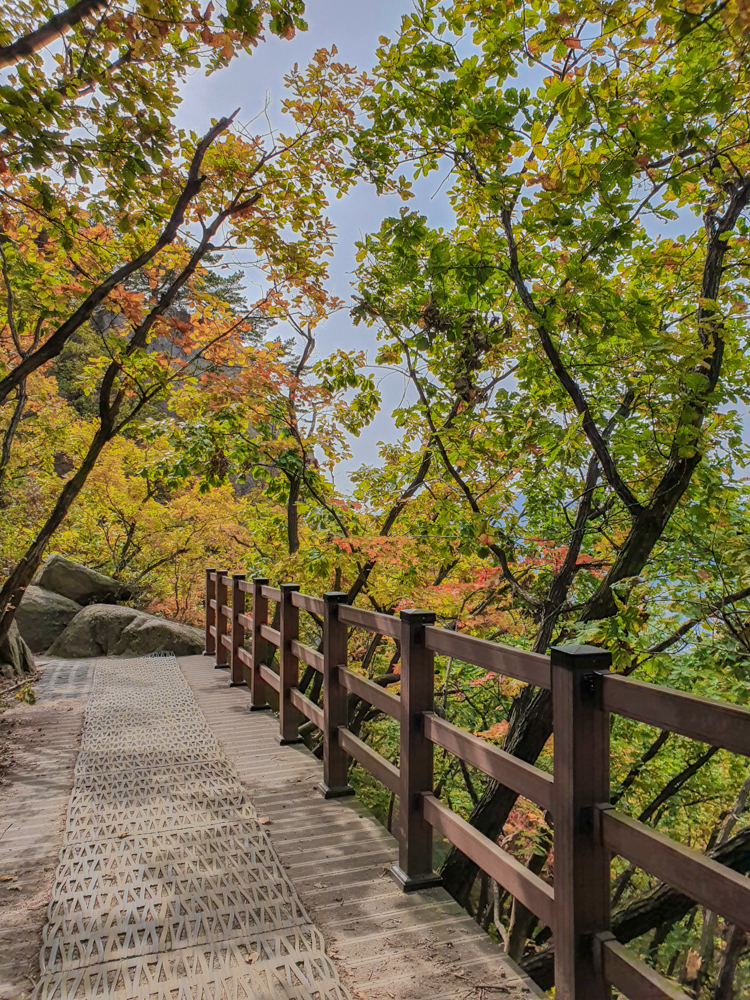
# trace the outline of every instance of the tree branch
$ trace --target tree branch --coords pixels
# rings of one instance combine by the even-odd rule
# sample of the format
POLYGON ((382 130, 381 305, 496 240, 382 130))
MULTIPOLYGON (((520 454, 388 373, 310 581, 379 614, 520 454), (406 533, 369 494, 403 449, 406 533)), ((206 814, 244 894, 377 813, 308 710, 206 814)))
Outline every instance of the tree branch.
POLYGON ((69 30, 70 28, 108 4, 109 0, 79 0, 69 8, 53 16, 41 27, 7 45, 0 48, 0 69, 9 66, 34 53, 69 30))

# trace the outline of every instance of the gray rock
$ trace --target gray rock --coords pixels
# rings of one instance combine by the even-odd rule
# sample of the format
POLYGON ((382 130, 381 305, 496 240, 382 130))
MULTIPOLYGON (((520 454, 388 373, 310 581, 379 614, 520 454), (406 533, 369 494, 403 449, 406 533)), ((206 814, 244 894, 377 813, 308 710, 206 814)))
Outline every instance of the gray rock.
POLYGON ((55 553, 50 555, 32 583, 46 590, 50 590, 82 605, 113 602, 117 600, 126 600, 130 595, 118 581, 55 553))
POLYGON ((81 605, 57 593, 31 584, 27 589, 16 612, 15 620, 22 638, 33 652, 43 652, 55 641, 81 609, 81 605))
POLYGON ((94 604, 82 609, 71 622, 49 650, 50 655, 74 658, 105 655, 118 656, 139 656, 159 651, 172 652, 176 655, 189 655, 201 652, 204 645, 204 637, 201 630, 178 623, 168 621, 135 609, 118 606, 94 604))
POLYGON ((35 667, 34 657, 26 644, 21 637, 17 624, 13 620, 8 636, 0 645, 0 675, 9 678, 17 677, 34 671, 35 667))

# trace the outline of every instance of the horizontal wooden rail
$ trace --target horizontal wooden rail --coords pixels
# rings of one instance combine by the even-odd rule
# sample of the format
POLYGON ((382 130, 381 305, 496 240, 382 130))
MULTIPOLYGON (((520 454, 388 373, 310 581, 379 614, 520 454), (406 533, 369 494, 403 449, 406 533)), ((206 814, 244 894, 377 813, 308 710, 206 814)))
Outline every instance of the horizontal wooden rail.
POLYGON ((508 853, 480 833, 465 820, 442 803, 433 794, 422 794, 422 806, 425 819, 461 851, 537 916, 554 931, 554 893, 551 887, 508 853))
POLYGON ((338 616, 340 621, 353 626, 360 627, 375 633, 398 639, 401 637, 401 621, 393 616, 369 611, 342 604, 338 610, 338 616))
POLYGON ((399 770, 382 756, 373 750, 344 727, 339 727, 338 732, 338 742, 342 749, 353 758, 387 788, 396 794, 400 792, 400 777, 399 770))
POLYGON ((750 930, 750 880, 687 846, 653 830, 608 806, 600 806, 597 810, 601 818, 603 843, 608 849, 669 885, 689 898, 724 917, 728 921, 750 930))
POLYGON ((511 677, 533 685, 549 689, 551 685, 551 674, 549 658, 545 656, 433 626, 428 626, 425 630, 425 642, 426 648, 436 653, 455 658, 482 668, 488 671, 511 677))
POLYGON ((688 995, 639 959, 609 933, 596 935, 595 947, 599 952, 599 960, 606 980, 625 996, 637 1000, 688 1000, 688 995))
POLYGON ((424 715, 424 734, 430 741, 456 755, 466 763, 473 765, 492 778, 534 802, 546 810, 552 811, 553 780, 551 776, 514 756, 430 713, 424 715))
POLYGON ((750 710, 730 704, 703 698, 684 692, 612 674, 603 674, 602 679, 602 697, 605 710, 628 718, 683 735, 709 745, 722 747, 739 755, 750 756, 750 710))
POLYGON ((324 613, 324 601, 320 598, 318 598, 297 592, 292 594, 292 605, 308 612, 322 616, 324 613))
POLYGON ((322 731, 324 724, 323 710, 311 700, 305 696, 297 689, 292 688, 289 695, 291 703, 308 719, 315 724, 322 731))
POLYGON ((278 693, 280 689, 280 683, 279 676, 265 664, 259 664, 258 671, 263 681, 267 683, 278 693))
POLYGON ((618 943, 609 929, 610 857, 615 853, 726 920, 750 930, 750 879, 622 814, 609 805, 609 714, 616 714, 750 758, 750 709, 607 673, 612 659, 606 651, 585 645, 552 646, 549 657, 437 627, 431 611, 406 610, 395 616, 346 605, 346 593, 327 593, 324 599, 301 593, 293 583, 271 588, 266 578, 245 581, 244 575, 206 569, 205 648, 217 667, 231 666, 230 684, 248 683, 252 709, 267 709, 271 689, 279 694, 281 742, 297 742, 302 717, 322 730, 325 794, 327 799, 351 793, 347 775, 353 759, 400 799, 399 860, 391 872, 405 892, 440 884, 432 868, 432 830, 438 831, 549 927, 554 935, 555 979, 560 998, 607 997, 610 984, 631 1000, 686 1000, 686 994, 618 943), (551 691, 555 750, 553 776, 439 717, 434 711, 434 654, 447 657, 551 691), (438 746, 554 815, 555 884, 553 888, 434 796, 433 747, 438 746), (401 649, 401 697, 348 667, 347 641, 350 628, 359 628, 399 641, 401 649), (400 766, 396 766, 348 730, 346 723, 352 696, 394 719, 399 727, 400 766), (299 690, 299 663, 307 664, 322 675, 320 706, 299 690), (299 609, 314 616, 324 632, 319 650, 299 640, 299 609), (266 642, 280 649, 279 674, 270 668, 266 642), (279 629, 270 624, 269 601, 279 602, 279 629))
POLYGON ((350 692, 394 719, 399 719, 401 712, 401 703, 400 698, 388 692, 381 686, 362 676, 357 674, 343 666, 339 666, 339 682, 350 692))
POLYGON ((319 672, 323 672, 323 655, 309 646, 302 643, 295 639, 291 641, 291 649, 293 654, 301 661, 312 667, 319 672))
POLYGON ((263 638, 275 645, 279 646, 281 641, 280 632, 270 626, 265 624, 261 624, 259 631, 262 638, 263 638))

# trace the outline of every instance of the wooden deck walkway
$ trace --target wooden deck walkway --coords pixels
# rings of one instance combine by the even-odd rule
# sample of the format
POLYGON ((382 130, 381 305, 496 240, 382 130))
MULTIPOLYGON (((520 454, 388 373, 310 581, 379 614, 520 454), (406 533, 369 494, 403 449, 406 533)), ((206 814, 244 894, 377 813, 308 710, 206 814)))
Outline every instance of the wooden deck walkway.
POLYGON ((302 746, 278 746, 278 720, 268 712, 249 713, 249 693, 246 688, 230 688, 226 671, 215 670, 209 657, 180 658, 180 665, 210 726, 248 790, 274 846, 301 899, 323 936, 343 982, 358 1000, 516 1000, 543 996, 532 983, 487 937, 442 888, 404 895, 388 874, 388 867, 398 858, 395 839, 353 798, 324 801, 316 787, 322 776, 322 764, 302 746))

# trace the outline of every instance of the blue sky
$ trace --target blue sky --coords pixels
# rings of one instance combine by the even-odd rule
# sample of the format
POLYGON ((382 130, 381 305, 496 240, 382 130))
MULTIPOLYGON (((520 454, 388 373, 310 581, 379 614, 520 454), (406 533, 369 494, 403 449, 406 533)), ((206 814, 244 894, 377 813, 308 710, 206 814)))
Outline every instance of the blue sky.
MULTIPOLYGON (((413 10, 410 0, 308 0, 306 17, 310 28, 287 42, 270 35, 249 55, 243 55, 229 67, 207 78, 201 71, 192 76, 186 86, 178 123, 203 133, 211 118, 218 118, 241 107, 240 120, 249 121, 262 109, 267 97, 271 103, 271 119, 284 94, 283 77, 297 61, 303 67, 317 50, 336 44, 339 59, 362 70, 373 67, 379 36, 395 37, 402 15, 413 10)), ((355 242, 368 232, 378 229, 383 218, 397 213, 402 203, 397 197, 378 197, 370 187, 361 183, 352 193, 331 203, 330 215, 337 228, 337 250, 331 268, 333 291, 343 299, 350 298, 350 273, 354 268, 355 242)), ((396 440, 398 436, 389 415, 404 394, 404 382, 398 375, 379 372, 383 402, 381 413, 352 445, 353 459, 340 465, 336 475, 337 486, 347 489, 349 471, 364 463, 373 464, 378 461, 377 442, 396 440)), ((325 354, 338 347, 367 350, 370 358, 374 357, 375 330, 353 326, 345 309, 318 331, 318 354, 325 354)), ((436 175, 419 185, 417 198, 409 203, 411 208, 429 205, 432 222, 445 211, 445 224, 450 224, 449 212, 437 192, 441 178, 436 175)))

